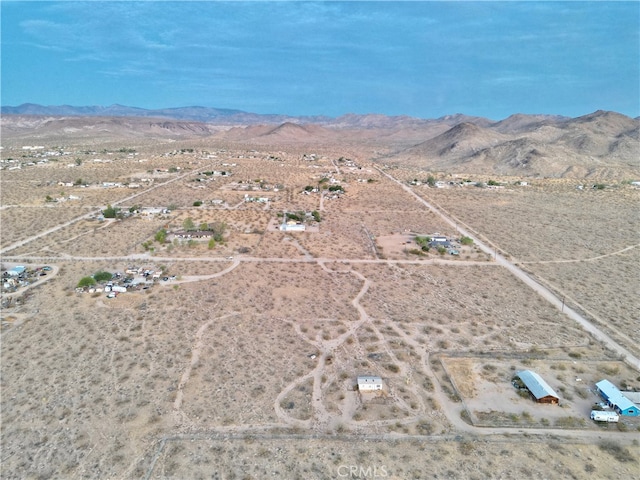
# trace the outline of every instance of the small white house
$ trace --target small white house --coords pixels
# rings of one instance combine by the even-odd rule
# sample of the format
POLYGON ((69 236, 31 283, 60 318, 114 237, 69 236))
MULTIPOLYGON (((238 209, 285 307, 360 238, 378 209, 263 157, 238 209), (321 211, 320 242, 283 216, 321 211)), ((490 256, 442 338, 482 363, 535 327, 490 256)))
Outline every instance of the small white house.
POLYGON ((382 386, 383 386, 381 377, 377 376, 370 376, 366 375, 364 376, 357 376, 358 391, 369 391, 382 390, 382 386))
POLYGON ((290 232, 295 231, 305 231, 307 227, 303 224, 298 223, 291 221, 290 221, 286 223, 282 223, 279 227, 281 231, 286 231, 290 232))

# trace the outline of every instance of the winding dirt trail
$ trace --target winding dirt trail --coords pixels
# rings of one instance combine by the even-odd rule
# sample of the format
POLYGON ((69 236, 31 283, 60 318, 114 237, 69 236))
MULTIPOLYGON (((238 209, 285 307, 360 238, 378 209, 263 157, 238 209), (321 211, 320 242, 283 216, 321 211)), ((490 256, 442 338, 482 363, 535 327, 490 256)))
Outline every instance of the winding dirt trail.
POLYGON ((202 349, 202 338, 206 330, 214 323, 225 318, 240 314, 237 312, 233 312, 222 316, 213 318, 212 318, 201 326, 196 332, 194 344, 191 351, 191 359, 181 377, 177 390, 176 397, 174 402, 173 409, 176 425, 181 425, 188 421, 186 414, 182 410, 184 390, 190 378, 191 372, 195 365, 197 365, 202 349))
POLYGON ((635 248, 640 247, 640 244, 635 244, 614 252, 609 253, 593 257, 578 259, 551 260, 541 261, 518 261, 514 263, 521 264, 546 264, 569 263, 578 263, 585 262, 594 261, 613 256, 616 256, 635 248))

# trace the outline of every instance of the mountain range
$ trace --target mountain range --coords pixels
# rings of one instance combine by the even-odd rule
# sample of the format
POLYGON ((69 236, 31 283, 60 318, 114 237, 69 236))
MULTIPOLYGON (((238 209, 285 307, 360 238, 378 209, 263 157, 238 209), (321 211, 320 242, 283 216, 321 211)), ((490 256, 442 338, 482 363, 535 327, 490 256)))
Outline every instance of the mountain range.
POLYGON ((534 115, 516 114, 499 121, 459 114, 433 119, 422 119, 406 116, 365 115, 349 114, 334 118, 319 116, 298 117, 249 113, 238 110, 197 107, 171 108, 152 110, 116 105, 105 107, 42 106, 33 104, 25 104, 18 107, 1 107, 2 139, 57 138, 90 139, 94 142, 109 138, 185 140, 197 138, 220 142, 279 146, 284 145, 308 145, 323 146, 358 145, 372 147, 379 153, 375 160, 381 163, 402 165, 441 172, 584 178, 591 177, 623 178, 640 177, 640 119, 608 111, 600 111, 574 118, 552 115, 534 115))

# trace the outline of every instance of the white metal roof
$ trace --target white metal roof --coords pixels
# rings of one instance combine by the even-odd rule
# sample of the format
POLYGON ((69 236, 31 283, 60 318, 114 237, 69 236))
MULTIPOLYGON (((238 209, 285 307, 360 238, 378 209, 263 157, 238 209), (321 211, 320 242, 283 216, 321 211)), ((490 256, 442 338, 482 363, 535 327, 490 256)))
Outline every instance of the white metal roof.
POLYGON ((608 401, 612 404, 616 405, 620 410, 625 410, 629 408, 636 407, 636 405, 630 400, 621 393, 618 388, 609 381, 605 379, 595 384, 599 390, 603 392, 607 397, 608 401))
POLYGON ((357 379, 358 384, 372 384, 381 383, 382 381, 381 377, 377 376, 368 376, 364 375, 366 376, 358 376, 357 379))
POLYGON ((548 396, 559 398, 558 394, 535 372, 528 370, 517 372, 517 375, 522 381, 537 400, 548 396))

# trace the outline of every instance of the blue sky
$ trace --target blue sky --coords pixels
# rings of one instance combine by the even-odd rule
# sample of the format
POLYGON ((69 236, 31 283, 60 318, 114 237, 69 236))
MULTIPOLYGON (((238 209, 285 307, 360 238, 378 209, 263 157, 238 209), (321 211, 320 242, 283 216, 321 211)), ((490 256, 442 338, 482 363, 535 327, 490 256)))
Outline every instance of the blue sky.
POLYGON ((153 108, 199 105, 264 113, 337 116, 347 113, 376 113, 432 118, 460 112, 500 120, 514 113, 540 113, 579 116, 601 109, 616 111, 634 117, 640 115, 640 2, 296 2, 292 1, 232 2, 190 1, 172 2, 25 2, 1 0, 1 104, 13 106, 28 102, 49 105, 124 105, 153 108))

